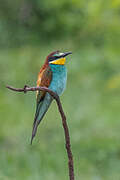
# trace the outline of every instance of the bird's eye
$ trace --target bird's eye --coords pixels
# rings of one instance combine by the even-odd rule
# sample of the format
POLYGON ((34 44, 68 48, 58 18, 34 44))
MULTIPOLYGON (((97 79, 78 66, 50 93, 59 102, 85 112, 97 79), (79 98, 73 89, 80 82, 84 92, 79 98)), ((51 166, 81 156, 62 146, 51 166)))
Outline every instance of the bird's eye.
POLYGON ((50 57, 49 60, 50 62, 52 59, 52 57, 50 57))
POLYGON ((49 61, 52 61, 56 59, 55 55, 54 57, 49 57, 49 61))

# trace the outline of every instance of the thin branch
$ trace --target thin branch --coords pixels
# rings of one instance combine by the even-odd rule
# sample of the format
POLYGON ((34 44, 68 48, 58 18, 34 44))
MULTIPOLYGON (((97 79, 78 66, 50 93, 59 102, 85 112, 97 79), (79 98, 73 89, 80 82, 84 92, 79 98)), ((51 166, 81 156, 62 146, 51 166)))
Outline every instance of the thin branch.
POLYGON ((66 148, 68 157, 68 162, 69 172, 69 176, 70 180, 74 180, 74 171, 73 158, 71 148, 70 142, 70 138, 68 126, 66 121, 66 117, 63 110, 61 102, 59 97, 56 93, 45 87, 30 87, 26 85, 25 84, 24 88, 15 88, 8 86, 5 87, 9 89, 10 89, 10 90, 18 92, 22 92, 27 93, 29 91, 44 91, 49 93, 56 101, 58 108, 59 111, 62 119, 62 123, 64 130, 66 144, 66 148))

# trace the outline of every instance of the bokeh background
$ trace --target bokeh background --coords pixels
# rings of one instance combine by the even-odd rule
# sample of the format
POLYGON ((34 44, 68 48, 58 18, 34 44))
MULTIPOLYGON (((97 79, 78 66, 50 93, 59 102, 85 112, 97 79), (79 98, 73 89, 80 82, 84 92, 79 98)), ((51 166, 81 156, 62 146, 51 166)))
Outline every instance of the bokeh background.
POLYGON ((0 0, 0 180, 68 180, 68 174, 67 159, 64 142, 64 134, 60 116, 54 101, 52 105, 41 123, 32 147, 30 144, 30 140, 36 104, 35 93, 22 94, 12 92, 5 88, 6 84, 16 87, 22 87, 26 84, 33 86, 36 84, 37 75, 41 66, 44 62, 45 58, 53 50, 70 51, 74 53, 67 58, 68 78, 67 89, 61 98, 69 126, 74 160, 76 180, 120 180, 120 0, 62 0, 58 1, 40 0, 0 0))

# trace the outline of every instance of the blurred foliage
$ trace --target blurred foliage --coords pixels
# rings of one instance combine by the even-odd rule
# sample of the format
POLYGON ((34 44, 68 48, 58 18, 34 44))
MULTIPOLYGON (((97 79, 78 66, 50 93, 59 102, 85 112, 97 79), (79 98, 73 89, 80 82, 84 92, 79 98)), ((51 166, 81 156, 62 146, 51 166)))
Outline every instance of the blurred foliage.
POLYGON ((34 1, 30 0, 0 0, 0 121, 0 180, 36 180, 40 179, 51 180, 68 180, 67 158, 64 145, 64 134, 62 128, 61 120, 55 103, 53 103, 40 125, 36 138, 32 146, 29 145, 36 102, 35 97, 35 93, 19 94, 11 92, 4 87, 8 84, 15 87, 22 87, 26 84, 33 86, 36 82, 38 72, 46 57, 50 52, 59 49, 62 51, 71 51, 74 53, 67 59, 68 77, 67 89, 61 98, 66 115, 70 130, 72 147, 74 157, 76 180, 120 180, 120 120, 120 65, 119 61, 120 55, 120 0, 95 0, 80 0, 42 1, 38 0, 34 1))
POLYGON ((51 1, 47 0, 43 1, 39 0, 33 1, 35 0, 15 0, 17 1, 11 0, 12 1, 6 0, 1 0, 0 13, 0 39, 1 39, 0 43, 1 47, 6 46, 10 47, 11 46, 20 46, 27 43, 38 43, 38 44, 42 41, 48 42, 52 40, 59 40, 62 38, 72 38, 73 41, 77 43, 77 45, 82 45, 90 43, 94 44, 98 46, 108 43, 112 44, 115 43, 117 47, 119 43, 119 38, 117 38, 120 34, 120 20, 119 22, 120 14, 120 0, 96 0, 98 1, 90 0, 91 1, 85 0, 71 0, 51 1))

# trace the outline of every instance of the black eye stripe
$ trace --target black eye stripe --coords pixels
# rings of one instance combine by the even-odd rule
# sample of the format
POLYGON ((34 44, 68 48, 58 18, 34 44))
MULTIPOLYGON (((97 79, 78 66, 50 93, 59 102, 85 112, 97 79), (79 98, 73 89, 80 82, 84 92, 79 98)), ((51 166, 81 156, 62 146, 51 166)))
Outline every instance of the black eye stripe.
POLYGON ((56 57, 49 57, 49 61, 52 61, 56 59, 56 57))
POLYGON ((63 57, 63 55, 59 56, 55 56, 49 57, 49 61, 52 61, 63 57))
POLYGON ((52 61, 60 58, 61 57, 53 56, 51 57, 49 57, 49 61, 52 61))

